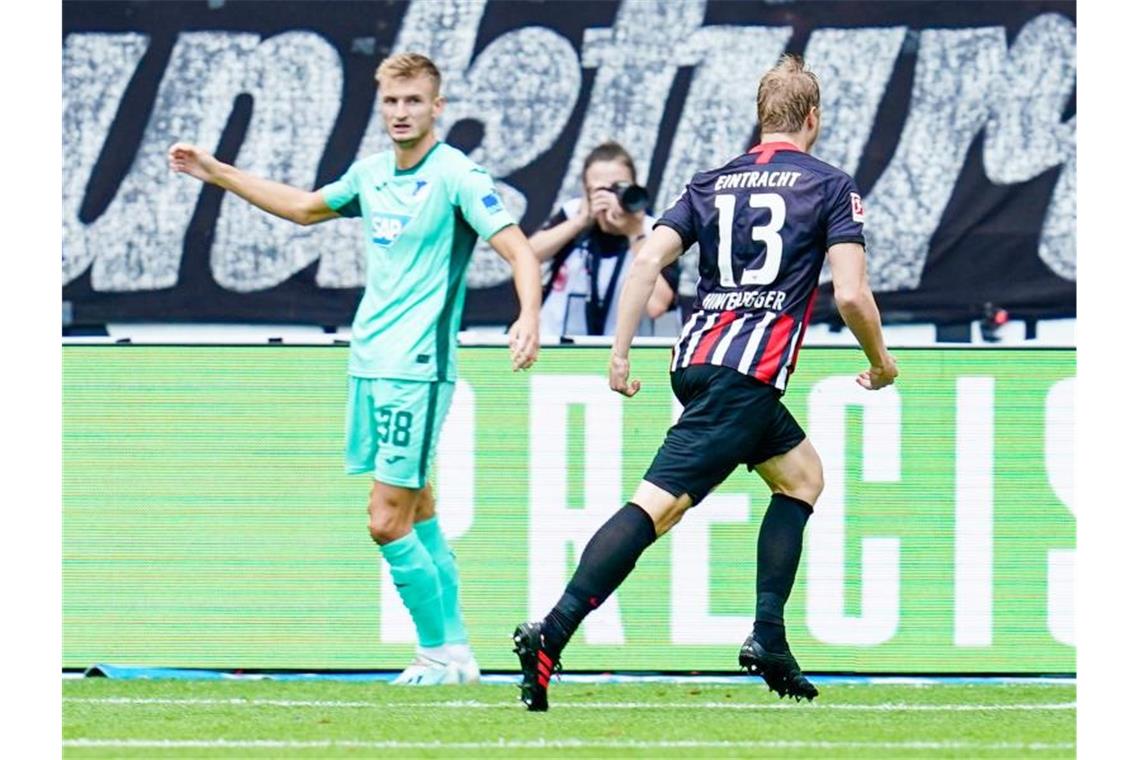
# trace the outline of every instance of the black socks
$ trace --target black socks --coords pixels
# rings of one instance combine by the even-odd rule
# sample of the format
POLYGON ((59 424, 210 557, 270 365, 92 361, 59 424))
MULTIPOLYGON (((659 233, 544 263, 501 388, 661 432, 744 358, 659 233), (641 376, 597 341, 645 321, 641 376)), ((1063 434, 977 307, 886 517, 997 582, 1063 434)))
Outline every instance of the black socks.
POLYGON ((562 597, 543 622, 542 630, 545 648, 556 657, 587 614, 602 604, 624 580, 633 569, 642 552, 656 540, 656 530, 652 519, 646 511, 632 502, 628 502, 600 527, 585 547, 578 566, 562 597))
POLYGON ((757 541, 756 610, 753 636, 766 650, 776 653, 787 653, 789 649, 785 636, 783 615, 784 607, 793 585, 801 554, 804 529, 813 507, 798 499, 778 493, 773 495, 761 525, 757 541))
MULTIPOLYGON (((642 552, 656 540, 656 531, 651 517, 639 506, 630 501, 614 514, 593 536, 583 551, 581 560, 562 597, 543 621, 542 631, 545 651, 557 657, 585 617, 604 602, 620 585, 633 569, 642 552)), ((774 494, 762 522, 757 541, 756 612, 753 636, 766 650, 776 653, 788 653, 783 616, 784 606, 792 589, 802 550, 803 532, 813 507, 799 499, 781 494, 774 494)))

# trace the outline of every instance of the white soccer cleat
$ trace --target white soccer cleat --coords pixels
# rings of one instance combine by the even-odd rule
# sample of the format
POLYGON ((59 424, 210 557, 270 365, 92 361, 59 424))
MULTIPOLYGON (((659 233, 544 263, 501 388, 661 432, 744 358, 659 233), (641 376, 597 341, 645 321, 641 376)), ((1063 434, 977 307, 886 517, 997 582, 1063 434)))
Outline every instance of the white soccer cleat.
POLYGON ((455 684, 460 683, 460 673, 451 664, 431 658, 420 652, 416 656, 412 663, 391 683, 395 685, 425 686, 455 684))
POLYGON ((478 684, 481 676, 480 670, 470 646, 466 641, 461 643, 453 643, 445 645, 445 650, 449 660, 449 667, 455 671, 457 679, 456 683, 463 684, 478 684))
POLYGON ((478 664, 473 657, 464 661, 452 660, 448 663, 448 668, 453 671, 456 680, 449 683, 468 684, 476 684, 480 682, 481 672, 478 664))

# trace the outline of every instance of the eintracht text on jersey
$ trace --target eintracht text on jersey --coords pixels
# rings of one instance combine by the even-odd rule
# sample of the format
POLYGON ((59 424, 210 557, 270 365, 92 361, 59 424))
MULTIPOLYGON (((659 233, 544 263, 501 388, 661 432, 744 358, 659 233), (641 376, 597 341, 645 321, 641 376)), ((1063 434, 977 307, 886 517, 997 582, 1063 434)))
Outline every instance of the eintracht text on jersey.
POLYGON ((817 293, 820 272, 828 249, 843 242, 863 245, 864 207, 853 180, 846 173, 805 153, 792 143, 765 142, 717 169, 697 174, 674 204, 656 222, 677 231, 685 247, 698 245, 700 253, 700 274, 694 311, 675 344, 672 370, 703 363, 729 367, 783 391, 792 372, 817 293))

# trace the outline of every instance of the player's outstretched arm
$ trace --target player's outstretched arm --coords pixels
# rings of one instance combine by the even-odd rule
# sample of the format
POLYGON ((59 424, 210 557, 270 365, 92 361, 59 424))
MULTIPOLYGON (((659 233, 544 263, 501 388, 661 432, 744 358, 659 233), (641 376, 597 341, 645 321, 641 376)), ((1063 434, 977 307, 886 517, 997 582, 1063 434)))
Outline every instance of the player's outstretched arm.
POLYGON ((668 226, 660 226, 655 228, 637 253, 623 287, 618 307, 618 316, 611 356, 609 374, 611 389, 631 398, 640 390, 640 380, 629 380, 630 369, 628 356, 633 337, 656 286, 660 273, 680 256, 683 244, 679 234, 668 226))
POLYGON ((530 368, 537 359, 539 348, 539 317, 541 305, 541 286, 538 260, 518 226, 511 223, 487 240, 491 247, 511 265, 514 282, 520 305, 519 317, 509 329, 509 339, 514 370, 530 368))
POLYGON ((308 225, 335 218, 339 215, 328 207, 322 195, 316 191, 307 191, 249 174, 218 160, 207 151, 197 146, 186 143, 176 143, 168 150, 168 160, 171 171, 190 175, 206 183, 218 186, 237 195, 253 205, 267 212, 302 225, 308 225))
POLYGON ((876 390, 893 383, 898 374, 895 358, 887 350, 882 332, 880 314, 866 278, 866 258, 863 246, 856 243, 839 243, 828 248, 829 262, 831 266, 836 306, 845 323, 856 337, 870 364, 869 368, 856 377, 856 381, 863 387, 870 390, 876 390))

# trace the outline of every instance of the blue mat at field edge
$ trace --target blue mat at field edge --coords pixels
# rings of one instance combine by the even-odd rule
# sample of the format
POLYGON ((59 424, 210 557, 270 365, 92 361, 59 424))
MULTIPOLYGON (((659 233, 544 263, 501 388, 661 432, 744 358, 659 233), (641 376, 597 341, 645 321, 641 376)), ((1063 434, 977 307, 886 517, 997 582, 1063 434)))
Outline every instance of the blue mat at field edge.
POLYGON ((121 680, 159 679, 192 680, 245 680, 322 681, 326 680, 351 681, 389 681, 396 678, 397 672, 321 673, 248 673, 241 671, 171 668, 99 664, 87 668, 83 673, 84 677, 102 677, 121 680))
MULTIPOLYGON (((123 680, 164 679, 191 680, 265 680, 288 681, 348 681, 389 682, 398 675, 397 671, 298 673, 251 673, 232 671, 97 664, 83 671, 83 677, 102 677, 123 680)), ((1076 683, 1075 676, 893 676, 809 675, 813 681, 822 684, 882 684, 926 686, 944 684, 996 684, 1003 683, 1072 685, 1076 683)), ((561 681, 565 683, 717 683, 732 684, 762 682, 760 677, 741 675, 684 675, 609 673, 591 674, 562 674, 561 681)), ((518 674, 483 674, 481 682, 491 684, 516 684, 519 678, 518 674)))

